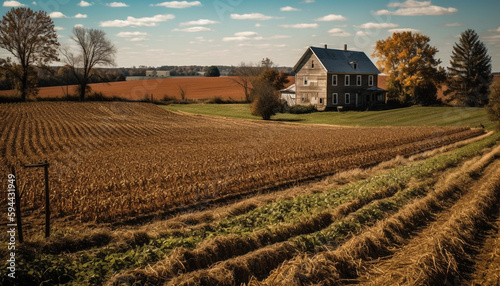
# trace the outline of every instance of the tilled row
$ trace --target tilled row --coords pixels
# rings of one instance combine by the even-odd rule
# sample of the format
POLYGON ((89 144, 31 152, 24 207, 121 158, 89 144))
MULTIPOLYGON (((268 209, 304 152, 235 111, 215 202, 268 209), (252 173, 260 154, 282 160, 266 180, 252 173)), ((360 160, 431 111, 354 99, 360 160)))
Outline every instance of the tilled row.
MULTIPOLYGON (((482 160, 469 164, 466 169, 455 173, 443 180, 436 190, 406 206, 392 216, 379 222, 373 227, 354 237, 339 247, 317 254, 303 254, 288 261, 275 270, 263 281, 253 281, 252 285, 282 285, 283 283, 293 285, 343 285, 348 280, 350 284, 357 279, 363 279, 375 285, 434 285, 433 283, 443 283, 449 274, 457 273, 455 268, 450 268, 450 258, 462 257, 465 242, 469 241, 488 213, 497 202, 499 181, 499 162, 494 162, 496 154, 500 153, 500 148, 496 148, 482 160), (399 272, 399 280, 391 271, 380 271, 387 275, 377 278, 367 274, 362 278, 358 277, 374 260, 393 254, 394 250, 406 244, 419 234, 418 230, 426 227, 439 216, 456 211, 460 212, 448 222, 448 226, 442 226, 442 232, 427 234, 428 244, 431 251, 416 257, 415 253, 422 253, 421 244, 400 256, 401 265, 390 267, 391 263, 387 263, 391 269, 399 272), (416 271, 409 271, 410 266, 405 264, 409 259, 420 262, 412 266, 416 271), (426 266, 432 267, 438 263, 440 268, 436 268, 434 272, 428 268, 421 270, 426 266), (476 174, 481 174, 480 183, 475 183, 476 174), (464 238, 463 233, 472 234, 469 238, 464 238), (454 233, 451 229, 459 230, 454 233), (463 204, 468 204, 465 209, 463 204)), ((378 269, 379 265, 370 268, 378 269)))

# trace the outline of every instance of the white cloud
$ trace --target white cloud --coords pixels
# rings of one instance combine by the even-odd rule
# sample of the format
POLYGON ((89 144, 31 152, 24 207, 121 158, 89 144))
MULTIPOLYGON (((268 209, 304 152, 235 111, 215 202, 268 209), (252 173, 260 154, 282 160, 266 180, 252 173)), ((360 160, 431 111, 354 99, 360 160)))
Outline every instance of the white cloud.
POLYGON ((36 6, 38 4, 36 3, 38 2, 34 1, 31 3, 36 6))
POLYGON ((255 27, 262 27, 263 25, 259 23, 257 23, 256 22, 255 27))
POLYGON ((235 36, 233 37, 225 37, 221 40, 225 42, 244 41, 249 40, 250 38, 242 36, 235 36))
POLYGON ((175 16, 171 14, 167 14, 163 15, 156 15, 152 17, 148 17, 136 18, 129 15, 126 20, 113 20, 99 22, 101 27, 150 27, 157 26, 158 23, 167 21, 175 18, 175 16))
POLYGON ((219 23, 221 22, 205 19, 200 19, 198 20, 192 21, 180 23, 180 26, 199 26, 210 25, 219 23))
POLYGON ((212 31, 212 29, 206 27, 198 26, 194 26, 196 27, 192 27, 181 29, 173 29, 173 31, 188 32, 201 32, 212 31))
POLYGON ((422 1, 408 0, 405 2, 401 2, 403 3, 397 2, 391 3, 386 6, 390 7, 402 7, 409 8, 422 7, 429 6, 431 5, 431 1, 422 1))
POLYGON ((447 8, 433 5, 431 6, 422 7, 418 7, 402 8, 394 11, 384 10, 380 10, 373 13, 376 15, 386 15, 409 16, 436 16, 450 14, 454 13, 458 11, 458 9, 451 7, 447 8))
POLYGON ((82 28, 85 26, 82 24, 76 24, 75 23, 74 28, 82 28))
POLYGON ((77 4, 78 6, 83 7, 87 7, 92 5, 92 4, 86 1, 83 1, 83 0, 77 4))
POLYGON ((74 18, 87 18, 87 16, 88 15, 79 13, 75 15, 74 18))
POLYGON ((286 25, 281 25, 281 27, 286 28, 304 29, 317 28, 319 27, 319 25, 315 23, 302 23, 298 24, 286 25))
POLYGON ((381 29, 392 28, 396 28, 400 26, 398 24, 390 23, 378 23, 368 22, 356 27, 364 29, 381 29))
POLYGON ((147 41, 148 39, 149 38, 141 37, 137 37, 129 39, 129 41, 134 42, 143 41, 147 41))
POLYGON ((55 26, 54 29, 56 31, 66 30, 64 28, 59 26, 55 26))
POLYGON ((370 33, 366 31, 357 31, 356 34, 356 36, 367 36, 371 34, 372 33, 370 33))
POLYGON ((141 36, 143 37, 148 35, 148 33, 144 32, 121 32, 116 35, 119 37, 129 38, 132 37, 137 37, 141 36))
POLYGON ((256 32, 252 31, 244 31, 242 32, 238 32, 233 35, 235 36, 229 37, 224 37, 222 40, 222 41, 227 42, 238 42, 252 40, 263 40, 265 39, 256 32))
POLYGON ((339 28, 334 28, 328 31, 328 32, 331 36, 344 37, 351 36, 351 34, 339 28))
POLYGON ((3 7, 22 7, 27 5, 21 3, 17 1, 4 1, 3 3, 3 7))
POLYGON ((270 39, 285 39, 292 38, 291 36, 285 35, 274 35, 276 36, 271 36, 270 39))
POLYGON ((398 28, 394 29, 389 29, 388 32, 393 33, 410 32, 415 33, 419 33, 420 31, 421 30, 410 28, 398 28))
POLYGON ((301 3, 306 3, 306 4, 310 3, 314 3, 316 1, 314 0, 306 0, 303 2, 301 3))
POLYGON ((292 11, 299 11, 301 10, 290 6, 285 6, 287 7, 282 7, 281 6, 280 11, 287 11, 285 12, 292 11))
POLYGON ((162 6, 168 8, 173 8, 178 9, 187 8, 195 6, 202 6, 201 2, 199 1, 191 1, 193 2, 185 1, 171 1, 169 2, 164 2, 156 4, 152 4, 149 6, 162 6))
POLYGON ((315 19, 315 21, 346 21, 347 19, 347 18, 341 15, 329 14, 331 15, 328 15, 315 19))
POLYGON ((242 20, 269 20, 274 18, 275 17, 265 15, 260 13, 251 13, 247 14, 232 14, 230 15, 231 19, 242 20))
POLYGON ((238 32, 233 35, 237 36, 248 37, 253 36, 257 36, 258 34, 257 32, 249 31, 246 31, 242 32, 238 32))
POLYGON ((214 42, 214 40, 212 39, 207 39, 204 37, 198 36, 200 37, 195 37, 195 40, 188 43, 193 44, 208 42, 214 42))
POLYGON ((106 3, 106 7, 107 6, 114 8, 125 7, 129 7, 129 5, 121 2, 112 2, 110 3, 106 3))
POLYGON ((48 15, 52 18, 67 18, 67 16, 60 12, 59 12, 55 11, 57 12, 52 12, 48 15))
POLYGON ((465 25, 457 22, 454 23, 450 23, 442 25, 445 27, 460 27, 465 25))
POLYGON ((128 41, 132 42, 136 42, 147 41, 148 39, 147 37, 149 36, 148 33, 142 32, 121 32, 115 35, 121 38, 126 38, 128 41))

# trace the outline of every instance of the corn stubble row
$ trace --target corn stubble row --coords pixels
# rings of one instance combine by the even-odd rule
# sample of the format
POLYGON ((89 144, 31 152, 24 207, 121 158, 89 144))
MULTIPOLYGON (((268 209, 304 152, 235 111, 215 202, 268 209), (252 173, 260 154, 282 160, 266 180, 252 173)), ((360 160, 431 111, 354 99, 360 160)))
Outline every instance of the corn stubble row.
POLYGON ((0 134, 2 141, 0 148, 1 172, 9 173, 8 166, 14 165, 20 177, 20 187, 24 190, 23 203, 26 208, 35 210, 43 207, 43 175, 38 171, 20 166, 46 160, 50 163, 51 202, 55 216, 70 216, 77 221, 112 221, 147 213, 168 210, 181 205, 190 205, 212 199, 244 193, 337 172, 341 170, 372 165, 399 155, 409 155, 482 134, 482 131, 463 127, 402 127, 380 128, 345 128, 283 124, 215 118, 175 114, 149 104, 129 103, 93 103, 47 102, 2 105, 0 109, 0 134))

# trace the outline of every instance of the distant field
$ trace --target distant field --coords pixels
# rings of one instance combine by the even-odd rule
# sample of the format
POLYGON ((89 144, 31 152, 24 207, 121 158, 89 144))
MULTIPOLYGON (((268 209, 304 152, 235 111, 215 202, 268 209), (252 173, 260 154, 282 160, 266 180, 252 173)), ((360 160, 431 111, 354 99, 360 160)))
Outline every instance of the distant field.
MULTIPOLYGON (((100 92, 109 97, 117 97, 132 100, 141 100, 147 97, 149 99, 152 94, 155 100, 161 99, 165 96, 181 98, 180 91, 181 87, 185 92, 186 99, 201 99, 219 97, 223 99, 244 100, 245 97, 243 88, 233 81, 238 77, 177 77, 175 78, 155 79, 106 83, 91 84, 92 92, 100 92)), ((67 93, 74 94, 75 86, 60 86, 56 87, 41 87, 38 97, 43 98, 65 97, 67 93)), ((12 91, 0 91, 0 96, 8 96, 12 94, 12 91)), ((289 84, 294 84, 294 77, 289 77, 289 84)))
MULTIPOLYGON (((412 106, 414 107, 396 109, 383 111, 366 111, 360 112, 356 111, 348 112, 320 112, 308 114, 277 114, 272 120, 304 123, 325 124, 351 126, 366 126, 370 127, 385 126, 462 126, 479 127, 481 123, 488 129, 494 129, 494 123, 490 121, 485 110, 481 108, 439 107, 428 107, 412 106)), ((165 106, 168 110, 186 112, 198 114, 212 115, 228 117, 252 119, 260 119, 250 114, 250 105, 246 104, 226 104, 222 105, 206 104, 190 104, 188 105, 173 105, 165 106)))

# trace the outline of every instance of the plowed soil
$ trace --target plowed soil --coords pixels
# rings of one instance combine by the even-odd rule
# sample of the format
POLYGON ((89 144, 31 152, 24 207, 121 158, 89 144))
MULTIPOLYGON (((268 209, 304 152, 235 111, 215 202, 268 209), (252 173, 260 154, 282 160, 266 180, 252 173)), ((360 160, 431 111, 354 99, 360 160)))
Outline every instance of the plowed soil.
MULTIPOLYGON (((244 100, 245 98, 244 89, 233 81, 239 79, 236 77, 176 77, 178 78, 155 79, 107 83, 89 84, 93 92, 99 92, 108 97, 117 97, 130 100, 142 100, 146 98, 150 99, 152 94, 154 100, 160 100, 167 96, 181 99, 181 89, 184 90, 186 99, 204 99, 218 97, 223 99, 244 100)), ((44 87, 40 89, 38 97, 42 98, 65 97, 67 93, 73 94, 76 86, 70 86, 44 87)), ((8 96, 14 91, 0 91, 0 95, 8 96)), ((294 83, 296 77, 289 77, 289 82, 287 86, 294 83)))

